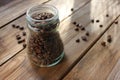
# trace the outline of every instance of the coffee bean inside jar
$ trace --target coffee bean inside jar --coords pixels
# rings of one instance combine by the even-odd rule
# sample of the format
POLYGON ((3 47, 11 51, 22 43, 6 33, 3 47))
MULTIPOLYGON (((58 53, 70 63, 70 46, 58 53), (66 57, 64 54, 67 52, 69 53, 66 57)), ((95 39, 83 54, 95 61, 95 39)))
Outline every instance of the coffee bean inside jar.
POLYGON ((27 17, 26 17, 27 19, 29 31, 28 43, 28 47, 27 50, 28 56, 31 62, 41 67, 49 67, 55 65, 61 61, 64 55, 64 51, 63 53, 64 47, 62 41, 60 37, 60 35, 57 29, 59 25, 60 21, 59 23, 59 18, 57 9, 53 6, 49 5, 40 5, 33 7, 28 10, 27 13, 27 17))

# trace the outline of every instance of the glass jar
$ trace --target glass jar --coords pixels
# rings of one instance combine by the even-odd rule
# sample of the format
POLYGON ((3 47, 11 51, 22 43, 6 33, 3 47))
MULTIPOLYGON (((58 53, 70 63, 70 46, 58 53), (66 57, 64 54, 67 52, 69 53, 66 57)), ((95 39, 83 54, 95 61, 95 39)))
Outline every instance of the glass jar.
POLYGON ((58 11, 54 6, 50 5, 39 5, 35 6, 27 10, 26 17, 29 31, 28 42, 27 50, 28 56, 31 62, 41 67, 48 67, 53 66, 60 62, 62 59, 64 55, 64 47, 58 31, 58 29, 57 31, 60 22, 59 19, 58 11))

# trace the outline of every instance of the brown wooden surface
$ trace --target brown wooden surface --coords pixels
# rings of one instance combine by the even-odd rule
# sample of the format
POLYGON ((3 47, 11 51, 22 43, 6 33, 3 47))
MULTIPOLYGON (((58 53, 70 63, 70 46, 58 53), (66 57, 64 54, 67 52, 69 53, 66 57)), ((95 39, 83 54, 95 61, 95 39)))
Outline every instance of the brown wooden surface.
MULTIPOLYGON (((120 22, 118 25, 114 24, 112 25, 108 31, 106 31, 106 32, 102 37, 90 50, 84 57, 72 70, 65 78, 64 80, 119 80, 120 79, 119 77, 120 73, 119 73, 120 62, 118 60, 120 59, 120 41, 119 43, 120 37, 120 30, 119 32, 120 28, 120 22), (112 43, 108 43, 107 40, 107 36, 110 35, 111 35, 113 40, 112 39, 112 43), (101 43, 102 42, 105 41, 107 44, 107 46, 105 47, 102 46, 101 43), (111 73, 111 74, 108 79, 107 78, 110 73, 111 73), (118 62, 118 64, 116 66, 114 65, 118 62), (113 72, 112 70, 113 68, 113 72), (115 69, 114 67, 115 66, 115 69)), ((120 21, 120 16, 119 19, 116 21, 120 21)))
MULTIPOLYGON (((0 38, 1 44, 2 44, 0 52, 1 52, 0 57, 0 65, 1 65, 14 55, 18 52, 23 48, 22 45, 17 45, 17 42, 15 37, 16 35, 21 33, 23 31, 16 30, 12 28, 12 24, 14 24, 18 25, 23 26, 26 28, 26 23, 25 16, 24 16, 20 17, 20 18, 16 20, 4 27, 0 29, 0 35, 1 33, 0 38), (5 43, 2 43, 3 42, 5 43)), ((61 13, 64 9, 65 8, 67 8, 68 6, 69 5, 65 2, 69 2, 70 0, 67 0, 66 1, 62 0, 58 2, 59 1, 54 0, 52 1, 50 1, 49 4, 52 4, 58 8, 61 13), (67 5, 63 7, 58 6, 62 4, 63 5, 67 5), (58 4, 53 4, 56 3, 58 4)), ((59 16, 60 14, 60 20, 62 20, 66 18, 66 17, 72 13, 70 9, 71 9, 72 6, 70 4, 69 7, 68 9, 65 9, 66 14, 63 16, 62 15, 64 14, 60 13, 59 16)), ((76 9, 77 9, 83 6, 84 6, 84 4, 88 3, 89 0, 83 1, 85 0, 81 0, 77 3, 79 3, 79 7, 77 4, 75 8, 76 9)), ((71 0, 72 1, 72 2, 75 0, 71 0)), ((28 32, 27 29, 26 32, 28 32)))
POLYGON ((105 79, 111 80, 116 79, 114 80, 119 80, 119 62, 118 60, 120 55, 119 52, 119 33, 120 29, 119 26, 115 25, 114 22, 119 16, 119 23, 120 21, 120 14, 119 10, 120 10, 119 0, 99 0, 101 1, 95 0, 50 0, 44 4, 51 4, 57 7, 59 11, 59 14, 61 23, 59 28, 60 34, 64 44, 65 50, 65 56, 61 63, 53 67, 47 68, 41 68, 34 66, 36 65, 31 65, 27 57, 26 49, 23 49, 22 44, 18 45, 15 37, 17 34, 21 34, 22 31, 17 30, 12 28, 11 25, 14 24, 18 25, 23 26, 25 27, 25 30, 28 34, 28 28, 27 30, 26 26, 25 15, 18 17, 19 16, 24 13, 27 8, 38 3, 38 2, 42 3, 48 0, 26 0, 26 1, 18 0, 18 5, 14 4, 17 4, 17 0, 13 1, 5 0, 9 2, 3 3, 1 3, 0 7, 0 11, 3 10, 0 14, 1 15, 5 14, 6 16, 7 17, 2 17, 3 19, 0 23, 0 24, 2 27, 0 30, 0 80, 59 80, 63 79, 68 80, 107 80, 105 79), (104 40, 106 40, 106 36, 109 34, 114 35, 113 37, 115 37, 110 46, 108 43, 108 47, 104 48, 99 44, 104 40), (75 32, 75 25, 71 24, 75 21, 80 24, 81 24, 85 27, 86 31, 83 31, 75 32), (86 42, 81 39, 81 36, 85 36, 85 34, 87 31, 91 34, 88 38, 87 36, 88 41, 86 42), (21 9, 21 11, 16 12, 12 15, 16 15, 13 17, 8 14, 13 13, 13 9, 17 10, 21 9), (74 42, 79 38, 80 39, 80 43, 78 43, 74 42), (95 19, 95 23, 91 23, 91 19, 95 19), (28 2, 32 3, 27 6, 26 5, 27 2, 28 2), (73 12, 72 13, 71 8, 75 8, 73 12), (98 23, 96 23, 96 19, 97 20, 101 21, 98 23), (102 29, 101 27, 100 29, 99 25, 103 25, 102 29), (21 7, 18 8, 19 5, 24 5, 21 7), (106 17, 106 14, 110 15, 108 16, 110 17, 106 17), (11 21, 16 18, 18 18, 12 22, 11 21), (9 24, 5 25, 5 24, 9 22, 11 22, 9 24), (9 6, 10 9, 6 8, 9 6), (10 6, 15 5, 13 7, 10 6), (103 74, 104 72, 105 70, 105 74, 103 74), (113 24, 112 26, 110 25, 113 24))
POLYGON ((37 4, 40 4, 49 0, 0 0, 0 27, 4 27, 2 26, 10 22, 16 18, 24 14, 25 12, 28 8, 37 4))

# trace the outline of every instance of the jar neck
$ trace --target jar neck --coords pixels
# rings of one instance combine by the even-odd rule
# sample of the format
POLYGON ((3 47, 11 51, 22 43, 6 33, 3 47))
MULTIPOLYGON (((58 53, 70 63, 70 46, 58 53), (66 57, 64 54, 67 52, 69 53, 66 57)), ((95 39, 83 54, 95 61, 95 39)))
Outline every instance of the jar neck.
MULTIPOLYGON (((54 31, 58 28, 60 21, 59 20, 58 11, 54 6, 48 5, 37 5, 39 6, 35 6, 31 8, 28 10, 26 15, 28 15, 26 17, 28 25, 28 28, 34 31, 42 31, 47 32, 54 31), (32 17, 33 14, 37 14, 35 13, 42 14, 43 13, 52 14, 52 17, 45 19, 37 19, 32 17)), ((38 16, 39 18, 39 15, 38 16)))

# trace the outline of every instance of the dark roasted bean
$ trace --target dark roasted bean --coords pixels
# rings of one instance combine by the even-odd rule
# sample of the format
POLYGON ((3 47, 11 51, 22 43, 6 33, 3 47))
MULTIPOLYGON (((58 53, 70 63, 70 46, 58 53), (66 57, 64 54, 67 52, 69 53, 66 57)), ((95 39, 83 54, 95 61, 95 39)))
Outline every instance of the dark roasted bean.
POLYGON ((74 25, 76 25, 76 22, 73 22, 74 25))
POLYGON ((26 48, 27 45, 25 44, 23 44, 23 48, 26 48))
POLYGON ((97 20, 96 20, 97 23, 101 21, 97 20))
POLYGON ((89 36, 90 35, 89 32, 86 32, 86 36, 89 36))
POLYGON ((109 17, 108 13, 107 15, 106 13, 106 17, 109 17))
POLYGON ((23 32, 23 36, 26 36, 26 32, 23 32))
POLYGON ((81 37, 83 41, 88 41, 86 37, 87 36, 83 36, 81 37))
POLYGON ((75 28, 75 31, 79 31, 79 28, 75 28))
POLYGON ((104 42, 101 42, 101 44, 104 48, 106 46, 106 42, 102 41, 104 42))
POLYGON ((77 38, 76 43, 79 43, 80 41, 80 39, 78 39, 77 38))
POLYGON ((82 27, 81 30, 84 31, 85 29, 86 28, 82 27))
POLYGON ((99 25, 100 28, 104 27, 102 26, 104 25, 99 25))
POLYGON ((92 19, 91 22, 94 23, 94 19, 92 19))
POLYGON ((118 21, 115 21, 115 24, 118 24, 118 21))
POLYGON ((20 34, 19 36, 18 34, 16 37, 17 40, 20 40, 21 38, 20 34))
POLYGON ((12 24, 12 27, 15 28, 17 26, 14 24, 12 24))
POLYGON ((23 30, 24 30, 24 27, 21 27, 18 29, 23 30))
POLYGON ((112 38, 111 35, 108 35, 107 38, 107 42, 111 43, 112 42, 112 38))
POLYGON ((71 7, 71 11, 74 11, 73 7, 72 9, 71 7))
POLYGON ((14 28, 19 28, 21 26, 18 25, 14 28))

